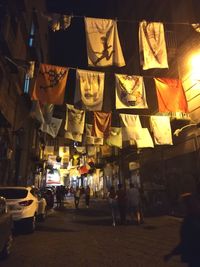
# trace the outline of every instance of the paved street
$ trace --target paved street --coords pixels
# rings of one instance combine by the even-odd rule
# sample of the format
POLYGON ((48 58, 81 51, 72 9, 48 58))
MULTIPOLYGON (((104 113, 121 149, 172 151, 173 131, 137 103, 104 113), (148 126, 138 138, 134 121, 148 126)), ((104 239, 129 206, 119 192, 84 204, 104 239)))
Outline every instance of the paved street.
POLYGON ((163 255, 167 253, 178 241, 179 235, 180 220, 178 219, 166 216, 150 218, 145 218, 145 223, 139 226, 129 225, 112 227, 108 206, 106 201, 99 201, 93 200, 89 209, 85 208, 84 203, 81 203, 79 210, 74 210, 72 199, 68 199, 63 209, 55 209, 49 213, 48 217, 45 222, 39 223, 36 231, 32 234, 26 234, 18 233, 14 238, 13 250, 11 256, 6 260, 0 263, 2 267, 20 266, 21 267, 55 267, 59 266, 80 267, 97 267, 101 266, 106 267, 130 266, 137 267, 163 267, 182 267, 186 265, 180 263, 180 257, 175 257, 167 264, 163 262, 163 255))

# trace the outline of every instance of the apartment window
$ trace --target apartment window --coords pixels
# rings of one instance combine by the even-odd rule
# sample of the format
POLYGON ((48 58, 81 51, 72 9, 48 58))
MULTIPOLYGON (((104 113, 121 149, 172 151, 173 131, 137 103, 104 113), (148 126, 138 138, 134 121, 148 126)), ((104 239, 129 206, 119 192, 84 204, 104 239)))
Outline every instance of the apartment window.
MULTIPOLYGON (((31 27, 29 35, 28 45, 30 48, 33 47, 35 35, 35 26, 33 20, 31 26, 31 27)), ((29 77, 28 73, 25 74, 24 83, 24 93, 28 93, 29 92, 30 84, 30 75, 29 77)))

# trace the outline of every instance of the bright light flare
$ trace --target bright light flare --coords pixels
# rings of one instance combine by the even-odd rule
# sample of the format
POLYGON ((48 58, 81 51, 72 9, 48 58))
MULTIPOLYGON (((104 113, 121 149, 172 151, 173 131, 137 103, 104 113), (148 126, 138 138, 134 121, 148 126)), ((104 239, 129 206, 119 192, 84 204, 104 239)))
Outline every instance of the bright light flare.
POLYGON ((191 67, 191 77, 192 81, 196 82, 200 82, 200 53, 196 54, 192 56, 190 61, 191 67))

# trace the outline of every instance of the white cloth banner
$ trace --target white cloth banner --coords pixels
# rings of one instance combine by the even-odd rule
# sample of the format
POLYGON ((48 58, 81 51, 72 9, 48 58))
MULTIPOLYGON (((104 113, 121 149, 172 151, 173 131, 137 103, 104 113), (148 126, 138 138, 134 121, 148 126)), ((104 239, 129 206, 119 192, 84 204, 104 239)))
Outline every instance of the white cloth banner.
POLYGON ((127 141, 134 142, 136 140, 137 134, 137 129, 138 129, 142 128, 140 120, 139 115, 124 114, 120 114, 121 119, 122 133, 122 139, 123 141, 127 141))
POLYGON ((143 77, 139 76, 129 75, 119 74, 115 74, 115 82, 116 86, 115 90, 116 100, 116 109, 126 109, 124 108, 133 109, 148 108, 146 100, 145 85, 144 87, 143 77))
POLYGON ((104 78, 105 74, 103 72, 91 71, 81 70, 77 69, 76 74, 76 87, 74 103, 79 107, 85 109, 93 111, 101 111, 102 109, 103 102, 104 84, 104 78))
POLYGON ((49 124, 45 123, 42 124, 40 128, 42 132, 45 132, 52 136, 54 138, 56 137, 60 128, 62 121, 62 119, 60 119, 52 117, 51 122, 49 124))
POLYGON ((54 105, 52 104, 44 104, 43 107, 43 113, 44 119, 47 124, 51 123, 52 118, 54 109, 54 105))
POLYGON ((165 39, 164 28, 163 23, 155 22, 151 22, 141 21, 139 27, 139 40, 140 58, 140 62, 143 67, 143 71, 144 70, 155 68, 168 68, 167 52, 165 39))
POLYGON ((116 21, 110 19, 92 18, 85 18, 86 40, 87 44, 88 64, 90 66, 102 66, 100 67, 116 65, 120 67, 125 65, 125 63, 120 43, 118 35, 117 25, 116 21))
POLYGON ((172 145, 173 143, 172 139, 172 135, 170 121, 170 117, 168 116, 151 116, 150 119, 150 123, 151 129, 153 133, 154 137, 154 141, 156 145, 172 145))

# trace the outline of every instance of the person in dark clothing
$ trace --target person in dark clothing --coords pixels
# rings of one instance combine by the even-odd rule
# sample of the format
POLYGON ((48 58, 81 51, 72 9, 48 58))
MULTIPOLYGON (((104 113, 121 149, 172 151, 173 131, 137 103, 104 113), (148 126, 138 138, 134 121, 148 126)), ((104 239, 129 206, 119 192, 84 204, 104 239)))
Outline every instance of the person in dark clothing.
POLYGON ((74 194, 74 198, 75 208, 78 209, 79 207, 80 198, 81 194, 81 190, 80 190, 79 186, 77 186, 75 191, 74 194))
POLYGON ((109 191, 108 194, 108 199, 111 210, 112 220, 112 225, 115 227, 117 219, 117 199, 116 201, 117 196, 114 186, 111 186, 109 191))
POLYGON ((58 186, 56 188, 56 197, 57 207, 59 207, 59 209, 62 205, 62 193, 61 188, 62 187, 58 186))
POLYGON ((126 224, 126 201, 127 203, 126 197, 126 193, 124 189, 123 188, 122 184, 119 184, 118 187, 118 189, 116 193, 117 195, 117 200, 119 212, 121 225, 122 224, 126 224))
POLYGON ((183 197, 183 201, 186 211, 186 215, 182 223, 180 233, 180 242, 169 254, 165 255, 164 260, 167 261, 174 255, 180 255, 181 257, 182 262, 187 263, 189 267, 199 267, 200 265, 200 199, 198 195, 197 195, 188 194, 183 197))
POLYGON ((89 184, 86 188, 85 193, 85 199, 86 207, 89 208, 90 200, 90 189, 89 184))

